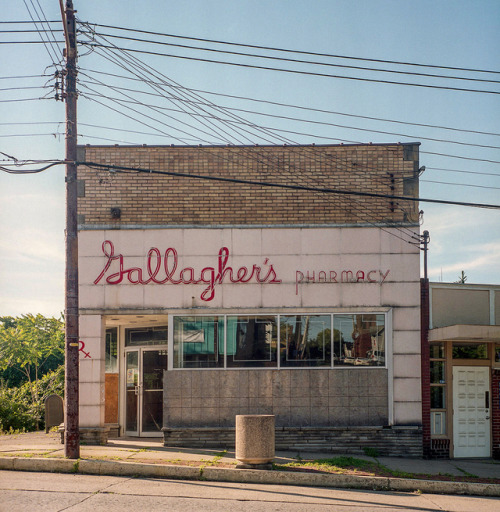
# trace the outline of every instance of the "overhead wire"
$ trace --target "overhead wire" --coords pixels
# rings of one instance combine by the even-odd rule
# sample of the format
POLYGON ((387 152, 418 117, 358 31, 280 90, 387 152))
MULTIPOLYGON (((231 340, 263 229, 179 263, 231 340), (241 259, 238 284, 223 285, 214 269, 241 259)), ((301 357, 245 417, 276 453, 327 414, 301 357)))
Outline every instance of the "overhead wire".
MULTIPOLYGON (((348 125, 343 125, 329 122, 305 119, 250 110, 225 106, 225 110, 263 116, 275 119, 281 119, 317 125, 334 127, 357 131, 395 136, 409 138, 415 140, 425 140, 460 145, 464 146, 491 149, 500 149, 500 146, 482 144, 468 143, 459 141, 407 134, 374 129, 357 127, 348 125)), ((107 85, 106 86, 116 91, 121 90, 157 97, 166 97, 162 94, 135 89, 107 85)), ((294 132, 298 134, 323 138, 323 136, 294 132)), ((192 100, 181 100, 187 102, 192 104, 192 100)), ((348 142, 344 139, 334 139, 336 140, 348 142)), ((81 83, 85 83, 83 80, 81 83)), ((204 105, 210 105, 206 103, 204 105)))
POLYGON ((128 67, 127 69, 129 69, 128 67))
POLYGON ((190 178, 204 180, 256 185, 266 187, 311 191, 329 194, 339 194, 353 196, 361 196, 394 199, 399 199, 416 202, 426 202, 440 204, 455 205, 493 209, 500 209, 500 204, 491 204, 455 201, 443 200, 410 196, 397 196, 366 192, 325 188, 320 189, 312 187, 280 183, 273 183, 218 176, 199 175, 191 173, 186 173, 171 171, 162 171, 151 169, 123 166, 112 164, 102 164, 97 162, 77 161, 75 165, 84 165, 88 167, 111 169, 115 172, 126 171, 131 171, 141 173, 155 174, 190 178))
POLYGON ((92 27, 97 27, 108 28, 125 31, 182 39, 236 46, 275 51, 333 58, 377 62, 387 64, 392 64, 443 69, 459 71, 465 71, 483 73, 489 73, 500 74, 500 71, 492 70, 473 69, 469 68, 427 64, 389 60, 376 59, 361 57, 349 56, 326 53, 313 52, 300 50, 295 50, 282 48, 232 42, 210 39, 164 33, 135 29, 103 24, 91 23, 92 27))
MULTIPOLYGON (((43 29, 39 29, 38 23, 43 28, 44 24, 32 0, 29 0, 32 6, 35 15, 34 17, 26 0, 23 0, 23 2, 28 12, 28 13, 34 24, 50 58, 54 67, 57 67, 61 60, 62 55, 58 55, 58 51, 54 48, 54 43, 51 39, 49 34, 46 34, 46 38, 41 34, 44 34, 43 29), (37 17, 39 22, 35 21, 35 16, 37 17)), ((46 19, 41 8, 40 4, 38 4, 42 13, 44 18, 46 19)), ((50 25, 49 30, 50 32, 50 25)))
POLYGON ((251 53, 247 53, 197 46, 193 46, 129 37, 105 33, 98 33, 102 37, 120 39, 135 42, 154 44, 185 49, 210 52, 218 53, 237 56, 249 57, 255 59, 264 59, 283 62, 289 62, 297 64, 304 64, 365 71, 405 75, 432 78, 448 79, 499 84, 499 80, 486 79, 470 77, 463 77, 406 71, 390 69, 372 68, 359 66, 304 60, 251 53))
MULTIPOLYGON (((193 92, 217 96, 266 104, 308 111, 356 118, 383 122, 438 129, 483 135, 496 136, 500 136, 500 133, 489 132, 438 125, 388 119, 335 111, 304 106, 285 103, 267 100, 229 94, 211 91, 189 88, 193 92)), ((116 74, 93 69, 85 69, 83 70, 96 74, 100 74, 117 78, 121 80, 138 81, 142 83, 147 83, 150 81, 145 78, 141 79, 129 76, 116 74)))
POLYGON ((128 69, 128 68, 127 67, 127 69, 128 69))
POLYGON ((416 87, 434 89, 475 93, 500 95, 500 91, 496 91, 483 89, 475 89, 418 83, 402 82, 391 80, 385 80, 332 74, 274 67, 217 60, 198 57, 194 57, 142 50, 131 48, 125 48, 102 44, 93 42, 79 41, 81 45, 91 48, 97 48, 118 49, 123 51, 148 55, 167 57, 178 59, 217 64, 253 69, 282 72, 285 73, 319 77, 340 79, 365 82, 416 87))

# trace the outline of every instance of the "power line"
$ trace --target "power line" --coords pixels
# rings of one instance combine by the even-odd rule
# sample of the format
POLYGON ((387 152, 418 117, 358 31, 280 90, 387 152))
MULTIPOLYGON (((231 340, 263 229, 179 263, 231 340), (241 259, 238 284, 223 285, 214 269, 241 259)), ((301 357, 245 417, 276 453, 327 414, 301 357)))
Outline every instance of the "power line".
MULTIPOLYGON (((352 140, 335 137, 330 137, 325 135, 321 135, 277 128, 267 127, 261 127, 260 128, 276 132, 297 135, 306 136, 314 139, 334 141, 339 143, 358 144, 365 144, 366 142, 352 140)), ((155 109, 156 111, 161 110, 172 110, 171 108, 158 106, 159 105, 149 105, 134 99, 130 100, 124 100, 107 96, 100 93, 96 93, 98 97, 104 98, 121 103, 131 103, 155 109)), ((467 157, 459 155, 431 152, 421 150, 420 154, 430 154, 452 158, 491 163, 500 163, 500 161, 471 157, 467 157)), ((405 137, 411 137, 408 135, 398 134, 405 137)), ((430 139, 440 142, 444 142, 437 139, 430 139)), ((235 121, 227 120, 230 123, 235 123, 235 121)), ((199 116, 202 114, 192 114, 191 115, 199 116)), ((200 139, 204 142, 208 142, 206 140, 200 139)), ((175 112, 183 112, 178 110, 175 112)), ((87 96, 93 96, 91 94, 87 96)))
MULTIPOLYGON (((356 127, 352 126, 326 122, 267 113, 232 107, 224 107, 225 110, 236 112, 240 112, 268 117, 276 119, 282 119, 311 124, 341 128, 358 131, 410 138, 410 139, 427 140, 435 142, 440 142, 465 146, 492 149, 500 149, 500 146, 477 144, 422 136, 410 135, 402 133, 392 132, 374 129, 356 127)), ((134 92, 150 96, 166 98, 164 94, 156 93, 134 89, 115 86, 104 85, 118 91, 122 90, 130 92, 134 92)), ((206 106, 212 106, 208 103, 194 102, 206 106)), ((180 100, 184 102, 193 103, 191 100, 180 100)), ((79 83, 85 83, 81 79, 79 83)), ((167 109, 170 110, 177 111, 172 109, 167 109)))
POLYGON ((475 171, 471 171, 452 169, 441 168, 429 167, 425 167, 429 170, 434 170, 448 172, 462 173, 480 175, 484 175, 491 176, 500 177, 500 174, 494 173, 483 172, 475 171))
POLYGON ((493 190, 500 190, 500 187, 488 186, 477 185, 471 184, 457 183, 449 182, 445 182, 433 180, 425 180, 423 179, 418 181, 422 182, 431 183, 446 185, 458 186, 469 187, 486 189, 493 190))
MULTIPOLYGON (((369 120, 429 128, 440 129, 459 132, 493 136, 500 136, 500 133, 487 132, 446 126, 411 122, 359 115, 348 113, 316 108, 278 102, 235 95, 220 93, 204 90, 189 88, 192 92, 218 96, 234 99, 239 99, 254 102, 296 109, 315 112, 343 116, 369 120)), ((137 81, 148 84, 152 82, 144 78, 142 79, 95 70, 83 69, 84 71, 132 81, 137 81)), ((172 85, 171 87, 177 87, 172 85)))
MULTIPOLYGON (((118 64, 128 71, 130 71, 130 67, 131 65, 130 63, 124 66, 120 64, 118 64)), ((168 85, 171 86, 172 84, 172 82, 169 78, 168 80, 168 85)), ((155 75, 155 71, 151 72, 151 68, 150 68, 149 74, 155 75)), ((415 233, 411 233, 411 237, 413 238, 417 235, 415 233)), ((123 52, 123 50, 118 49, 115 45, 113 48, 123 52)), ((127 59, 130 59, 131 61, 131 57, 128 56, 128 54, 125 55, 127 55, 127 59)), ((141 64, 142 69, 145 69, 144 65, 141 64)), ((399 207, 398 208, 402 209, 397 203, 395 204, 399 207)), ((148 85, 152 85, 150 81, 148 85)), ((166 85, 164 81, 162 85, 166 85)), ((144 79, 144 76, 141 76, 142 79, 144 79)), ((367 209, 365 208, 362 210, 364 211, 367 209)), ((262 128, 258 128, 261 130, 262 130, 262 128)), ((407 241, 408 243, 408 240, 404 240, 407 241)), ((221 107, 216 107, 219 108, 221 107)))
POLYGON ((128 28, 108 25, 84 22, 78 20, 79 23, 85 26, 91 25, 95 27, 109 28, 119 30, 174 38, 227 45, 274 51, 333 58, 355 60, 388 64, 423 67, 461 71, 500 74, 500 71, 476 69, 417 63, 367 58, 358 57, 305 51, 255 45, 217 40, 192 37, 163 33, 128 28))
POLYGON ((0 76, 0 80, 11 79, 17 79, 36 78, 50 78, 54 76, 53 74, 41 74, 39 75, 30 75, 10 76, 0 76))
POLYGON ((182 173, 170 171, 161 171, 149 169, 121 166, 91 162, 77 161, 76 166, 84 165, 90 167, 112 170, 115 172, 134 172, 172 176, 213 181, 229 182, 229 183, 253 185, 267 187, 316 192, 328 194, 333 194, 381 198, 417 202, 426 202, 440 204, 476 207, 491 209, 500 209, 500 205, 453 201, 407 196, 399 196, 356 191, 342 190, 327 188, 320 188, 287 184, 263 182, 252 180, 247 180, 217 176, 205 176, 188 173, 182 173))
MULTIPOLYGON (((186 45, 143 39, 116 35, 104 33, 95 33, 99 36, 125 40, 136 42, 154 44, 185 49, 218 53, 243 57, 247 57, 299 64, 304 64, 365 71, 405 75, 430 78, 435 78, 490 83, 500 83, 500 81, 487 79, 468 77, 462 77, 415 72, 357 66, 305 60, 280 57, 268 55, 264 55, 224 50, 220 49, 186 45)), ((82 34, 87 35, 87 32, 81 31, 82 34)))
MULTIPOLYGON (((126 65, 116 61, 116 57, 111 61, 130 72, 131 67, 136 67, 141 69, 154 76, 158 76, 158 72, 149 68, 149 70, 141 63, 137 59, 133 58, 127 54, 125 54, 127 58, 123 58, 124 64, 126 61, 126 65)), ((167 79, 168 84, 164 81, 162 81, 162 85, 171 85, 174 83, 171 79, 167 79)), ((362 211, 366 213, 366 207, 365 205, 362 211)), ((415 234, 413 232, 410 237, 414 238, 415 234)), ((291 177, 291 181, 295 181, 293 177, 291 177)), ((177 86, 179 84, 174 84, 177 86)), ((403 239, 399 236, 397 237, 403 239)), ((358 216, 357 214, 354 215, 358 216)), ((253 159, 253 154, 252 157, 253 159)), ((409 240, 404 240, 407 241, 409 240)))
MULTIPOLYGON (((16 21, 0 21, 0 25, 9 24, 28 24, 32 25, 33 24, 33 20, 29 21, 25 20, 20 20, 16 21)), ((46 23, 51 23, 60 24, 61 20, 48 20, 50 21, 46 21, 46 23)))
POLYGON ((500 95, 500 91, 481 90, 455 87, 394 81, 331 74, 315 72, 311 72, 266 66, 223 61, 198 57, 192 57, 156 52, 128 48, 124 48, 92 42, 78 41, 82 45, 91 48, 103 48, 156 56, 168 57, 172 58, 195 61, 219 64, 239 67, 282 72, 310 76, 342 79, 366 82, 427 88, 445 90, 500 95))

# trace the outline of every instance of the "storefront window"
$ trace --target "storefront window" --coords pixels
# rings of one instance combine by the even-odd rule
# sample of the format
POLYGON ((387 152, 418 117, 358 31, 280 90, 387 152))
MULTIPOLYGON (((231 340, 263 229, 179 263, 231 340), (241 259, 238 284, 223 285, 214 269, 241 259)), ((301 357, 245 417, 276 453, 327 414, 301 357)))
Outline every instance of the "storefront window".
POLYGON ((280 363, 282 367, 304 367, 331 366, 331 315, 298 315, 296 316, 280 316, 280 349, 281 359, 280 363))
POLYGON ((201 316, 192 316, 188 317, 176 317, 174 320, 174 368, 216 368, 224 366, 224 317, 209 316, 205 317, 201 316))
POLYGON ((106 373, 118 373, 118 366, 117 349, 118 345, 117 340, 117 328, 111 328, 106 330, 106 342, 105 365, 105 369, 106 373))
POLYGON ((487 343, 481 343, 453 342, 453 359, 488 359, 487 343))
POLYGON ((334 365, 342 365, 381 366, 385 364, 385 319, 384 315, 371 314, 343 314, 341 315, 334 315, 334 365))
MULTIPOLYGON (((337 366, 385 366, 386 327, 384 314, 299 314, 295 315, 261 315, 179 316, 173 318, 173 368, 229 368, 268 367, 272 368, 317 367, 329 368, 337 366)), ((125 333, 130 343, 137 343, 136 338, 145 340, 150 339, 140 329, 133 333, 125 333)), ((436 380, 444 380, 444 369, 436 365, 436 380)))
POLYGON ((277 350, 277 316, 227 316, 227 367, 233 368, 238 367, 277 367, 277 362, 276 354, 277 350))

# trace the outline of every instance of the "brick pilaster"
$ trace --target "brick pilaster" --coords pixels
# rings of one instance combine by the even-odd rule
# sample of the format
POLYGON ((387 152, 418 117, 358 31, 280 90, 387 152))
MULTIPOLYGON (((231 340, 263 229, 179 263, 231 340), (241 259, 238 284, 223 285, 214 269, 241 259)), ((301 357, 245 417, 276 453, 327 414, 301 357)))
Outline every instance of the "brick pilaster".
POLYGON ((424 458, 430 458, 432 453, 431 440, 430 403, 430 350, 428 338, 429 324, 429 281, 425 279, 421 279, 421 374, 422 396, 422 423, 423 445, 423 454, 424 458))

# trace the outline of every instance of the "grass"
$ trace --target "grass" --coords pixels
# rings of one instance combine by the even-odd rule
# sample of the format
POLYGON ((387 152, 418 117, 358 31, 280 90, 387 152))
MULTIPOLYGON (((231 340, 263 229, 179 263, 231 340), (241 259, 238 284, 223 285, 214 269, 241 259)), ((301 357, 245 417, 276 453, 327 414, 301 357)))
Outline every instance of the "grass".
POLYGON ((308 461, 301 459, 296 462, 278 465, 278 464, 273 465, 274 469, 283 471, 290 470, 306 470, 324 472, 339 474, 347 474, 377 476, 388 476, 402 478, 415 478, 415 474, 390 469, 376 461, 370 461, 349 456, 340 456, 332 458, 312 460, 308 461))

